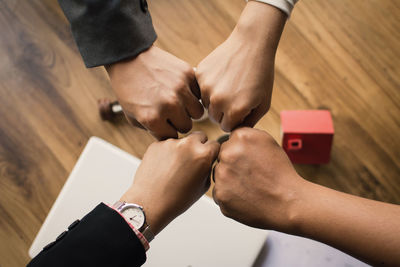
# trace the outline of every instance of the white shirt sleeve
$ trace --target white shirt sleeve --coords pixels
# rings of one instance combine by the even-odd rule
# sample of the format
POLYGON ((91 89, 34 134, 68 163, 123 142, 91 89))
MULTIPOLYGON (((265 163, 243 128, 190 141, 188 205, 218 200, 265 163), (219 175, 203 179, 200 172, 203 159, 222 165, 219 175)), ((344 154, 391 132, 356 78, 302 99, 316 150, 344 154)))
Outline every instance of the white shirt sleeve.
MULTIPOLYGON (((256 1, 265 3, 273 6, 279 9, 288 15, 288 17, 290 17, 291 12, 294 6, 298 0, 254 0, 256 1)), ((249 0, 245 0, 247 1, 249 0)))

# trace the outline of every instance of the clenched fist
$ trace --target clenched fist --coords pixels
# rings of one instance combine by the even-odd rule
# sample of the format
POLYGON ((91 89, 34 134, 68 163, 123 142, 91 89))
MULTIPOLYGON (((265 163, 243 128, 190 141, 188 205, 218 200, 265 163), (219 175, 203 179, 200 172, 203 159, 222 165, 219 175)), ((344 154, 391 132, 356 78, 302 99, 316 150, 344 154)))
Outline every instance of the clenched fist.
POLYGON ((357 197, 324 187, 305 180, 297 174, 285 153, 270 135, 265 132, 250 128, 241 128, 233 131, 229 140, 221 146, 217 164, 214 170, 215 185, 213 191, 213 197, 224 215, 247 225, 263 229, 269 229, 310 238, 332 246, 374 266, 399 266, 400 235, 398 230, 400 226, 400 206, 357 197))
POLYGON ((215 187, 212 194, 223 214, 247 225, 264 229, 273 229, 288 232, 292 231, 293 215, 292 211, 297 199, 299 191, 303 186, 305 182, 296 172, 285 153, 270 135, 263 131, 250 128, 240 128, 232 132, 230 139, 221 146, 217 164, 214 170, 215 187))
POLYGON ((210 118, 219 123, 224 131, 228 132, 239 126, 246 126, 253 127, 262 116, 269 110, 274 78, 274 63, 276 50, 286 19, 286 15, 274 7, 260 2, 250 1, 244 10, 234 30, 227 40, 218 47, 198 65, 196 75, 201 91, 202 102, 209 112, 210 118))
POLYGON ((219 152, 219 144, 214 141, 207 141, 206 134, 199 132, 195 132, 184 138, 180 139, 170 139, 160 142, 154 143, 149 147, 144 156, 141 164, 136 173, 133 184, 124 195, 121 200, 132 203, 136 203, 144 207, 148 221, 155 235, 160 231, 171 221, 187 209, 207 191, 210 185, 209 175, 211 167, 219 152))
POLYGON ((132 59, 115 63, 106 67, 111 81, 111 84, 124 111, 129 121, 133 124, 137 124, 137 122, 158 139, 174 138, 178 137, 177 132, 186 133, 192 128, 192 122, 191 118, 200 118, 203 113, 203 108, 199 100, 200 94, 193 69, 189 64, 166 52, 154 46, 153 46, 132 59))

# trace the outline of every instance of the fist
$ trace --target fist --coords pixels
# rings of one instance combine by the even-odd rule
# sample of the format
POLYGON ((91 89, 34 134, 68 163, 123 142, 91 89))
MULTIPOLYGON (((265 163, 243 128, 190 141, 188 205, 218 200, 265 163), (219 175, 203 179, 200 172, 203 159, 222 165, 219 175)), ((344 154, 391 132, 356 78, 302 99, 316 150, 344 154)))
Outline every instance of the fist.
POLYGON ((203 113, 203 108, 199 100, 200 94, 193 69, 189 64, 162 50, 154 46, 132 59, 116 63, 106 67, 114 90, 126 116, 132 124, 146 129, 154 136, 158 139, 177 138, 178 132, 185 133, 189 131, 192 127, 192 122, 191 118, 200 118, 203 113))
POLYGON ((273 58, 269 59, 265 57, 261 59, 257 59, 259 56, 254 53, 253 49, 249 47, 248 51, 239 45, 237 39, 232 37, 221 45, 202 61, 197 68, 196 75, 201 90, 202 102, 208 110, 210 118, 214 121, 220 124, 222 130, 229 132, 239 126, 248 126, 253 127, 256 123, 268 110, 270 106, 272 90, 274 65, 273 58))
POLYGON ((249 128, 241 128, 232 132, 230 139, 222 145, 214 172, 215 186, 213 190, 213 197, 224 215, 250 226, 265 229, 271 229, 290 232, 293 225, 293 206, 297 200, 298 191, 302 188, 303 179, 297 174, 285 153, 270 135, 263 131, 249 128))
POLYGON ((220 124, 222 130, 228 132, 240 126, 253 127, 270 108, 274 76, 274 64, 276 51, 286 18, 284 14, 274 7, 254 1, 249 1, 244 9, 236 26, 229 38, 218 47, 202 61, 198 65, 196 73, 197 80, 201 90, 202 103, 208 109, 210 118, 220 124))
POLYGON ((150 225, 154 232, 157 233, 171 221, 187 209, 207 191, 210 185, 210 181, 209 176, 211 167, 219 152, 219 144, 214 141, 207 141, 206 134, 199 132, 195 132, 184 138, 180 139, 169 139, 165 141, 153 143, 148 149, 144 156, 141 164, 137 170, 133 184, 121 199, 125 201, 139 204, 143 206, 150 225))

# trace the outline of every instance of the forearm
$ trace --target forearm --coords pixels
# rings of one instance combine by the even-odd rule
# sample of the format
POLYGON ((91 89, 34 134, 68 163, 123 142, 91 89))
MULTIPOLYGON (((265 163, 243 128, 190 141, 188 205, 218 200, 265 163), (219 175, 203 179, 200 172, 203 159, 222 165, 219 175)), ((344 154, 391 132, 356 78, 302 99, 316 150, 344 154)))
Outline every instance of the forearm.
POLYGON ((267 4, 254 1, 249 1, 243 11, 235 28, 231 34, 234 35, 244 36, 247 42, 249 42, 261 48, 260 51, 271 51, 275 54, 287 17, 282 11, 275 7, 267 4))
POLYGON ((343 193, 311 183, 307 182, 302 193, 302 197, 297 208, 299 212, 296 221, 296 230, 297 234, 326 243, 375 266, 399 266, 400 262, 400 218, 400 207, 396 205, 379 202, 358 197, 343 193))

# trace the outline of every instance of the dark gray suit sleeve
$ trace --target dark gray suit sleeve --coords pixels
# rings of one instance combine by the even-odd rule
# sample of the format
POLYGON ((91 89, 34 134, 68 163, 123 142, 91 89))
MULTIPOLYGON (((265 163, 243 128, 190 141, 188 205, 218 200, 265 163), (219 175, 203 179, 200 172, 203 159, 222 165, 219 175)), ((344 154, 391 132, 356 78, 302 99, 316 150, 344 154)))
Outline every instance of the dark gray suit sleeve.
POLYGON ((70 23, 73 35, 86 66, 92 67, 114 63, 137 55, 150 47, 157 38, 148 9, 146 0, 58 0, 66 16, 70 23))

